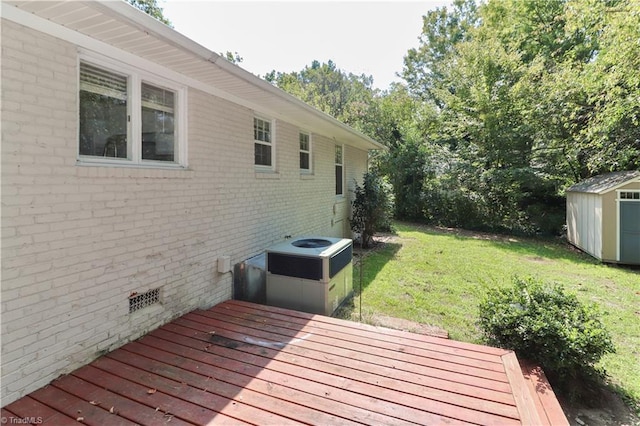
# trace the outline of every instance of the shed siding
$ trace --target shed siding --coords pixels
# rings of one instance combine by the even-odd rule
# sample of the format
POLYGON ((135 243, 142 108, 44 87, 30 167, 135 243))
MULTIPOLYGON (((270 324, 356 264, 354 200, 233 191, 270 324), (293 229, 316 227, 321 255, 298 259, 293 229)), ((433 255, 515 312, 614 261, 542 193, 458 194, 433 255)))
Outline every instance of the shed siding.
POLYGON ((602 222, 603 214, 601 198, 596 194, 570 192, 567 195, 567 214, 568 236, 569 242, 588 253, 601 260, 602 252, 602 222))
MULTIPOLYGON (((196 307, 206 308, 231 297, 232 276, 217 272, 216 258, 229 255, 233 264, 258 253, 288 235, 313 234, 343 236, 348 229, 349 199, 335 198, 333 153, 336 141, 313 134, 313 176, 300 176, 297 127, 281 121, 276 122, 277 173, 256 173, 253 164, 253 111, 193 89, 188 90, 189 170, 76 166, 77 140, 77 47, 2 19, 2 299, 2 406, 103 354, 196 307), (160 287, 162 303, 128 314, 128 295, 160 287)), ((353 179, 359 179, 367 168, 367 152, 345 146, 346 187, 353 189, 353 179)))
POLYGON ((605 262, 617 262, 617 247, 618 243, 617 230, 618 211, 617 200, 617 191, 610 191, 599 196, 603 207, 602 228, 602 246, 600 259, 605 262))

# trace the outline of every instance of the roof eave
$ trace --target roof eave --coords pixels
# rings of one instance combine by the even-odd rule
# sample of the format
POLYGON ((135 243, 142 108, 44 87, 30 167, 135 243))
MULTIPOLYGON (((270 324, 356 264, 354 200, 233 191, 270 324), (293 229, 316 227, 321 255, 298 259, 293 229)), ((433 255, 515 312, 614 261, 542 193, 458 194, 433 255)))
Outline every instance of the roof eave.
POLYGON ((129 4, 124 1, 110 1, 102 2, 84 1, 85 4, 91 4, 94 8, 97 4, 103 13, 126 19, 131 24, 163 40, 168 43, 186 50, 215 65, 227 72, 260 90, 266 92, 283 100, 327 123, 339 129, 339 133, 343 133, 346 142, 359 148, 369 150, 389 150, 386 146, 380 143, 325 113, 309 105, 297 98, 225 59, 220 55, 210 50, 129 4))

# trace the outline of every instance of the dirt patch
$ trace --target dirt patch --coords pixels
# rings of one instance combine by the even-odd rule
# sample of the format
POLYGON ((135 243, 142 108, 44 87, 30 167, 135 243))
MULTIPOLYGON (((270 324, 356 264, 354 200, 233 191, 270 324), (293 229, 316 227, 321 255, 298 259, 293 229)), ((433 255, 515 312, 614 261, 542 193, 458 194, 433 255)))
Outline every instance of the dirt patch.
POLYGON ((375 251, 383 249, 387 244, 399 242, 400 238, 396 235, 388 233, 379 233, 372 237, 372 242, 369 248, 365 249, 362 248, 358 242, 354 242, 353 249, 355 255, 361 255, 369 253, 375 251))
POLYGON ((538 256, 529 256, 524 258, 526 259, 526 260, 533 263, 550 263, 551 261, 552 260, 548 259, 538 256))
POLYGON ((607 389, 598 389, 597 400, 586 406, 580 403, 570 403, 559 396, 558 399, 569 423, 573 426, 640 426, 640 420, 625 403, 619 395, 612 391, 607 389))
POLYGON ((468 237, 476 239, 485 240, 507 242, 518 242, 522 240, 513 236, 479 231, 474 231, 440 226, 418 225, 414 225, 416 228, 421 229, 436 231, 440 233, 443 233, 468 237))
POLYGON ((404 331, 437 337, 448 338, 448 331, 438 327, 398 318, 383 315, 373 314, 368 318, 368 322, 372 325, 404 331))

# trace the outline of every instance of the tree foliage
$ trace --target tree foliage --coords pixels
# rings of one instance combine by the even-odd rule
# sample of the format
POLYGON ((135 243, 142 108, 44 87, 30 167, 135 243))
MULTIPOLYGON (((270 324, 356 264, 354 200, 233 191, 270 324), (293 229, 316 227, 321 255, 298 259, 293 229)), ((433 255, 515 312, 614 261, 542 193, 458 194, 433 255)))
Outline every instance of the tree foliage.
POLYGON ((462 227, 523 233, 559 233, 564 223, 564 190, 576 181, 605 172, 640 168, 640 4, 634 0, 490 0, 482 3, 471 0, 454 0, 451 5, 426 12, 417 46, 406 53, 401 74, 406 84, 394 84, 386 91, 373 90, 371 77, 354 75, 339 69, 333 62, 315 62, 299 72, 267 74, 268 81, 388 146, 390 151, 374 155, 372 166, 392 183, 398 217, 462 227))
POLYGON ((378 231, 391 231, 391 220, 393 216, 393 198, 388 184, 376 172, 366 172, 363 177, 362 187, 356 183, 355 196, 353 203, 353 211, 350 223, 352 231, 359 234, 362 247, 367 248, 370 246, 372 238, 378 231))
POLYGON ((157 0, 125 0, 131 5, 153 17, 163 23, 171 27, 173 26, 169 19, 166 18, 163 13, 163 9, 158 5, 157 0))
POLYGON ((563 191, 568 185, 588 176, 609 171, 640 168, 640 128, 638 124, 640 36, 640 5, 630 0, 597 1, 587 0, 493 0, 477 7, 470 1, 456 1, 451 9, 440 8, 425 14, 420 46, 408 52, 402 74, 413 97, 435 106, 438 118, 437 133, 423 134, 423 140, 431 155, 425 161, 434 163, 435 175, 427 175, 421 198, 426 219, 444 224, 525 232, 558 232, 563 222, 563 191))
POLYGON ((371 76, 362 75, 358 76, 339 69, 335 63, 330 60, 326 63, 321 63, 316 60, 310 66, 306 66, 302 71, 285 73, 273 71, 264 76, 266 80, 320 110, 359 130, 372 131, 373 124, 370 119, 376 115, 374 98, 376 97, 376 91, 372 88, 373 80, 371 76))

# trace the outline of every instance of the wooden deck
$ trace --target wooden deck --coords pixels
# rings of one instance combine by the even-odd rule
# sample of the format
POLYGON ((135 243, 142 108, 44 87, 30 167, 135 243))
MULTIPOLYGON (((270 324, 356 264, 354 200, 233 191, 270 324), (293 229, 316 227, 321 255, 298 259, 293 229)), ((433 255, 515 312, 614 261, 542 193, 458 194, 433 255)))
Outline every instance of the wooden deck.
POLYGON ((81 423, 95 425, 168 424, 172 425, 243 424, 285 425, 290 424, 344 425, 461 424, 495 425, 500 424, 567 424, 566 418, 540 370, 528 365, 521 367, 513 353, 505 350, 370 326, 327 317, 236 301, 227 301, 208 310, 189 313, 135 341, 61 378, 2 409, 3 423, 16 423, 14 419, 29 420, 34 424, 69 425, 81 423))

